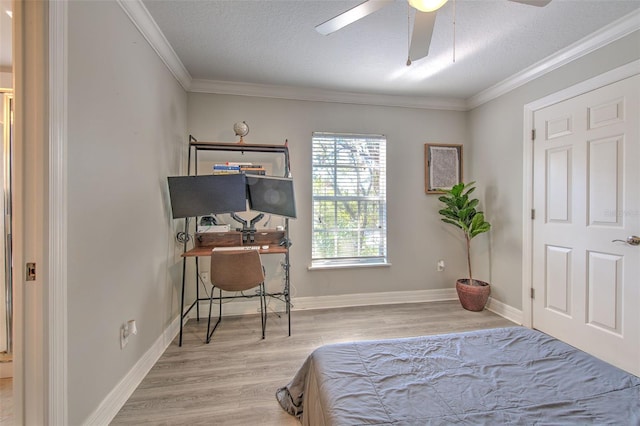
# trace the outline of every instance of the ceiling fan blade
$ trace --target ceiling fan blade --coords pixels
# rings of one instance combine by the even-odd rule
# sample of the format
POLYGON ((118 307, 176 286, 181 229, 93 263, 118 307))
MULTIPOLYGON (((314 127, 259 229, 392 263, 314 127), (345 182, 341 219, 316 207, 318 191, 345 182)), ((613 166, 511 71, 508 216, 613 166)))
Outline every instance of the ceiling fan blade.
POLYGON ((409 57, 411 61, 417 60, 427 56, 428 54, 436 18, 436 12, 422 12, 416 11, 412 37, 409 50, 409 57))
POLYGON ((520 3, 533 6, 539 7, 543 7, 550 3, 552 1, 550 0, 509 0, 511 1, 520 3))
POLYGON ((316 26, 315 28, 320 34, 327 35, 332 33, 348 25, 373 13, 394 1, 395 0, 368 0, 347 11, 316 26))

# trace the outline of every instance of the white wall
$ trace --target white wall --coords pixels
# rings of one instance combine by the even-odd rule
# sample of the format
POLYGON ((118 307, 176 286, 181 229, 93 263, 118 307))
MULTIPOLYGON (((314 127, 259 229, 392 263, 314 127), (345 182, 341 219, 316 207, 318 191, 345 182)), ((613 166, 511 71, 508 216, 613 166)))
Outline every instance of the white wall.
POLYGON ((69 5, 68 28, 68 197, 68 323, 68 382, 69 424, 76 425, 83 423, 178 315, 179 249, 172 235, 166 177, 178 173, 185 156, 186 94, 116 2, 70 1, 69 5), (130 318, 137 321, 138 335, 129 339, 129 346, 120 350, 119 327, 130 318))
POLYGON ((522 234, 523 220, 528 220, 529 212, 522 212, 523 166, 523 113, 524 105, 545 96, 640 58, 640 32, 636 32, 479 107, 470 112, 469 121, 472 151, 470 158, 471 176, 483 186, 485 211, 493 226, 489 240, 473 243, 477 249, 474 258, 477 270, 489 278, 492 284, 492 296, 511 307, 522 309, 522 234), (490 241, 491 255, 487 254, 490 241))
POLYGON ((233 123, 245 120, 251 128, 245 142, 279 144, 288 138, 291 157, 291 168, 295 183, 298 218, 290 222, 291 236, 294 244, 291 250, 291 279, 294 297, 302 297, 451 288, 457 278, 465 273, 462 238, 450 235, 452 231, 439 221, 437 196, 424 194, 424 142, 467 143, 469 139, 467 129, 467 113, 461 112, 272 99, 195 93, 188 95, 188 131, 200 141, 234 142, 233 123), (387 136, 388 216, 388 252, 392 266, 387 267, 308 271, 311 255, 311 139, 313 131, 383 134, 387 136), (448 266, 445 272, 436 272, 436 261, 443 258, 448 266))

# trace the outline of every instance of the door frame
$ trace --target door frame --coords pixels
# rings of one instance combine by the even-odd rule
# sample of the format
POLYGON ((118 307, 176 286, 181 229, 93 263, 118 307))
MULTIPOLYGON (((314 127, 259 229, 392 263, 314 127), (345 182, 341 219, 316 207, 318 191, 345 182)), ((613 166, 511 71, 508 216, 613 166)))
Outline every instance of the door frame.
POLYGON ((14 86, 15 108, 13 233, 14 255, 14 415, 16 424, 68 424, 67 366, 67 162, 67 20, 68 0, 51 2, 14 1, 13 30, 14 86), (25 262, 36 262, 36 280, 27 282, 25 278, 25 262))
POLYGON ((549 106, 586 93, 627 78, 640 74, 640 60, 636 60, 629 63, 529 103, 524 105, 523 146, 523 231, 522 268, 522 324, 530 329, 533 325, 533 311, 532 307, 533 301, 531 297, 533 265, 533 221, 530 216, 533 209, 533 197, 534 193, 533 182, 533 121, 535 112, 549 106))
POLYGON ((49 63, 49 86, 48 123, 49 127, 48 188, 48 216, 49 230, 47 268, 49 286, 46 301, 48 329, 47 343, 48 353, 48 387, 45 391, 47 398, 47 412, 48 424, 68 424, 68 389, 67 385, 68 369, 67 361, 68 347, 67 278, 67 237, 68 233, 67 210, 67 143, 68 135, 67 131, 68 53, 68 0, 49 1, 49 42, 47 55, 49 63))

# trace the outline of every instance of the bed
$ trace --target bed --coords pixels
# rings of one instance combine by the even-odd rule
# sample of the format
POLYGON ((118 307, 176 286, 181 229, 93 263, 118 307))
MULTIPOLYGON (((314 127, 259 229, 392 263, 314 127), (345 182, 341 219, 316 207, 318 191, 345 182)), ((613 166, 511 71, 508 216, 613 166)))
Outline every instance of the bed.
POLYGON ((288 385, 278 390, 275 395, 283 409, 301 420, 303 425, 414 425, 437 424, 640 424, 640 379, 593 357, 543 333, 522 327, 503 328, 451 334, 387 340, 343 343, 320 347, 309 356, 288 385))

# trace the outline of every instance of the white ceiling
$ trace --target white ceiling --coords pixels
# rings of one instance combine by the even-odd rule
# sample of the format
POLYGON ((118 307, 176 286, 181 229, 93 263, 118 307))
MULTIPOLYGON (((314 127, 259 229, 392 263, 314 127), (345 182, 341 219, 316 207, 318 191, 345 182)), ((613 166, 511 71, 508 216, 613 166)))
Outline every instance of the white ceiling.
POLYGON ((142 0, 144 4, 191 77, 197 80, 297 87, 370 94, 467 99, 571 45, 630 13, 636 28, 640 28, 640 0, 553 0, 548 6, 540 8, 504 0, 457 0, 455 4, 455 62, 453 62, 453 0, 438 11, 429 56, 407 67, 408 19, 414 13, 405 0, 400 0, 328 36, 321 35, 314 30, 315 26, 362 2, 337 0, 264 0, 260 1, 142 0))
MULTIPOLYGON (((400 0, 328 36, 321 35, 314 30, 315 26, 359 4, 362 0, 216 0, 143 0, 143 4, 176 54, 191 79, 219 84, 247 84, 346 92, 357 94, 394 95, 407 97, 467 99, 575 44, 617 21, 631 20, 635 29, 640 28, 640 0, 553 0, 547 7, 539 8, 504 0, 455 0, 455 59, 454 63, 453 20, 454 1, 450 0, 438 13, 429 56, 406 67, 409 26, 414 13, 405 0, 400 0)), ((5 12, 12 7, 10 0, 0 0, 0 71, 11 67, 11 20, 5 12)))

